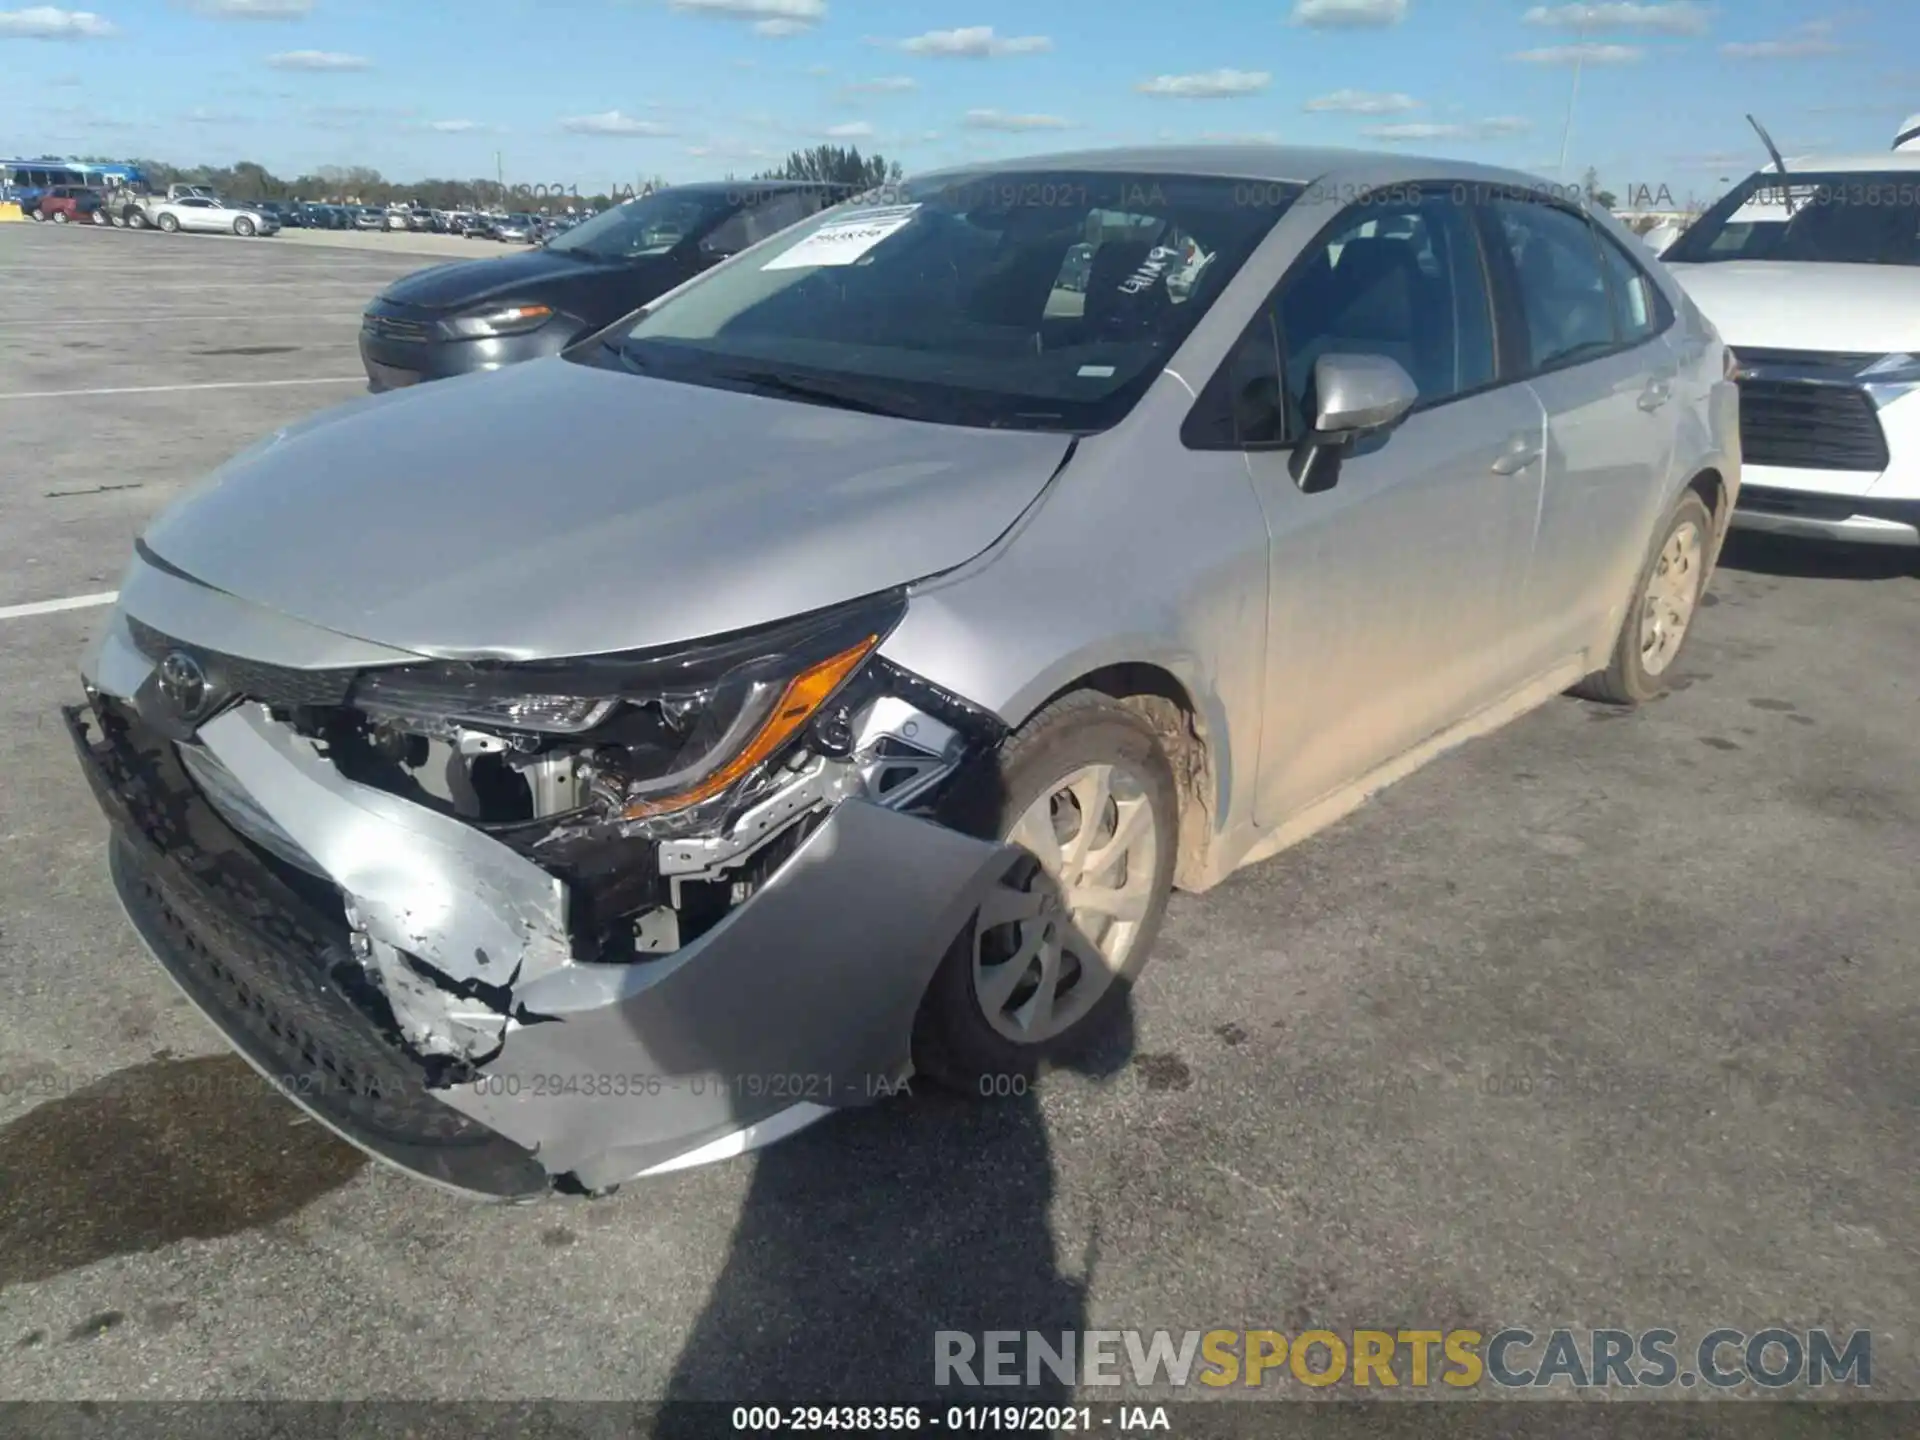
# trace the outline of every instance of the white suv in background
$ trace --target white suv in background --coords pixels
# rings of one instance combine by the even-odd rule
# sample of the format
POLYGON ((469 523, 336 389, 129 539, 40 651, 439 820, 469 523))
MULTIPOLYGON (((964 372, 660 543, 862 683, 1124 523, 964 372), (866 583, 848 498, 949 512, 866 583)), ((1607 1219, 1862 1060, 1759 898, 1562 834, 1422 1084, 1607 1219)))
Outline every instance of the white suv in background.
POLYGON ((1843 158, 1805 158, 1757 172, 1732 190, 1666 251, 1663 260, 1737 353, 1744 477, 1734 524, 1799 536, 1920 547, 1920 153, 1905 151, 1843 158))

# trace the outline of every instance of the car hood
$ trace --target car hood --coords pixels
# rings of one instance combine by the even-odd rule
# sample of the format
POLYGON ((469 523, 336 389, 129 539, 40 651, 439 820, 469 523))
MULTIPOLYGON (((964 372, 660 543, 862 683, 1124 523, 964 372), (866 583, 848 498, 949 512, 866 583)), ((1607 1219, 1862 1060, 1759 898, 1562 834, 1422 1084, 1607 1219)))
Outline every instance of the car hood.
POLYGON ((1755 348, 1856 353, 1920 350, 1920 267, 1764 261, 1725 261, 1705 264, 1669 264, 1670 271, 1736 353, 1743 345, 1755 348))
POLYGON ((554 294, 554 287, 592 290, 604 285, 610 274, 639 275, 649 262, 617 267, 597 264, 543 249, 523 253, 431 266, 392 283, 380 298, 436 312, 463 308, 480 301, 513 297, 537 288, 543 296, 554 294))
POLYGON ((225 465, 153 523, 144 542, 158 558, 210 586, 344 635, 436 657, 530 659, 652 648, 747 628, 911 582, 960 564, 989 547, 1042 492, 1070 448, 1066 435, 940 426, 629 375, 554 357, 357 400, 276 433, 225 465))

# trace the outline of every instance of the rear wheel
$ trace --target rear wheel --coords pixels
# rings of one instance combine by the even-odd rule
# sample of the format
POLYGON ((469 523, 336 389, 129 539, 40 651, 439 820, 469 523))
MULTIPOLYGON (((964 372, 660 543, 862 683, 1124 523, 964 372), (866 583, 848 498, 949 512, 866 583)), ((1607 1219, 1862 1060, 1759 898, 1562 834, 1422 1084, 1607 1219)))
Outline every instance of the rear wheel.
POLYGON ((138 230, 149 228, 149 221, 144 213, 136 208, 128 212, 127 221, 128 228, 138 230))
POLYGON ((67 211, 61 210, 55 212, 52 218, 55 223, 60 224, 65 224, 69 222, 70 217, 67 211))
POLYGON ((1126 991, 1150 955, 1171 888, 1178 816, 1172 771, 1152 729, 1141 716, 1103 695, 1078 691, 1048 706, 1002 747, 992 774, 981 773, 960 817, 963 827, 1022 847, 948 951, 921 1006, 914 1037, 915 1067, 941 1083, 974 1095, 1007 1076, 1031 1078, 1043 1064, 1080 1046, 1116 1017, 1126 991))
POLYGON ((1707 583, 1713 521, 1701 496, 1689 490, 1680 500, 1657 533, 1655 545, 1639 576, 1608 668, 1573 687, 1575 694, 1598 702, 1632 706, 1664 695, 1707 583))
POLYGON ((97 226, 106 226, 110 224, 110 218, 105 210, 96 209, 90 213, 90 221, 97 226))
POLYGON ((251 219, 243 216, 236 219, 233 225, 234 232, 237 236, 248 237, 254 235, 256 227, 251 219))
POLYGON ((40 210, 36 207, 31 213, 31 218, 37 223, 46 221, 47 216, 40 210))
POLYGON ((157 223, 160 230, 168 234, 176 233, 180 228, 178 219, 170 214, 162 214, 157 223))

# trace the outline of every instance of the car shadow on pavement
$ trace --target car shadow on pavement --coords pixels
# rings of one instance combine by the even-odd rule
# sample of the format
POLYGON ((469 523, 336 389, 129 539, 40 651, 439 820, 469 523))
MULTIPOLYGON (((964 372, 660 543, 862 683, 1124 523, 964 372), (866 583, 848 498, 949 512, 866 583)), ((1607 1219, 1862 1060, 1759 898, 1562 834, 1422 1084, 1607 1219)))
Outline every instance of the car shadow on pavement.
POLYGON ((237 1056, 161 1059, 129 1067, 42 1103, 0 1128, 0 1287, 45 1279, 113 1256, 154 1251, 177 1241, 230 1235, 283 1219, 353 1178, 368 1163, 365 1157, 312 1122, 237 1056))
MULTIPOLYGON (((961 1330, 980 1346, 982 1331, 1038 1331, 1057 1346, 1062 1331, 1082 1331, 1098 1236, 1083 1254, 1059 1254, 1050 1224, 1055 1175, 1036 1091, 998 1098, 956 1097, 916 1080, 913 1097, 838 1116, 760 1154, 723 1269, 676 1362, 656 1436, 700 1433, 710 1422, 675 1402, 942 1404, 965 1398, 999 1404, 1061 1404, 1070 1399, 1065 1386, 1043 1368, 1038 1383, 971 1391, 936 1387, 936 1333, 961 1330)), ((1135 1041, 1130 996, 1112 996, 1111 1023, 1062 1069, 1102 1080, 1123 1071, 1135 1041)))
POLYGON ((1718 563, 1720 567, 1783 578, 1876 580, 1920 578, 1920 549, 1887 546, 1802 540, 1756 532, 1736 530, 1729 534, 1718 563))

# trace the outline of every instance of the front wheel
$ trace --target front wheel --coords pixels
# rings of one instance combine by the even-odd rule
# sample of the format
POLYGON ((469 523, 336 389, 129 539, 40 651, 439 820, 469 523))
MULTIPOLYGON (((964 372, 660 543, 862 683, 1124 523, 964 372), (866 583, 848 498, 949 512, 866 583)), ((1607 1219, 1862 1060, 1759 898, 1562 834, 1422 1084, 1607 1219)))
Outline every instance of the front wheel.
POLYGON ((62 210, 55 213, 52 218, 56 224, 65 224, 69 222, 70 217, 67 211, 62 210))
POLYGON ((179 229, 179 222, 176 217, 169 214, 163 214, 158 221, 158 227, 162 232, 170 234, 177 233, 179 229))
POLYGON ((915 1068, 942 1084, 974 1095, 1009 1077, 1032 1078, 1044 1063, 1075 1050, 1117 1017, 1127 989, 1149 957, 1170 893, 1177 846, 1178 809, 1172 769, 1146 719, 1104 695, 1076 691, 1046 707, 999 749, 998 763, 961 780, 960 827, 1021 847, 949 949, 920 1007, 914 1034, 915 1068))
POLYGON ((47 217, 41 210, 35 209, 32 213, 32 219, 37 223, 41 223, 45 221, 47 217))
POLYGON ((96 210, 90 213, 90 222, 96 226, 106 226, 110 224, 110 218, 104 210, 96 210))
POLYGON ((141 230, 149 228, 149 221, 144 213, 136 208, 127 215, 127 227, 134 230, 141 230))
POLYGON ((1609 666, 1574 687, 1574 695, 1609 704, 1634 706, 1664 695, 1707 583, 1712 542, 1712 519, 1701 496, 1691 491, 1682 496, 1657 532, 1653 548, 1638 577, 1609 666))
POLYGON ((235 220, 233 227, 234 232, 237 236, 248 237, 254 235, 256 227, 252 221, 244 216, 235 220))

